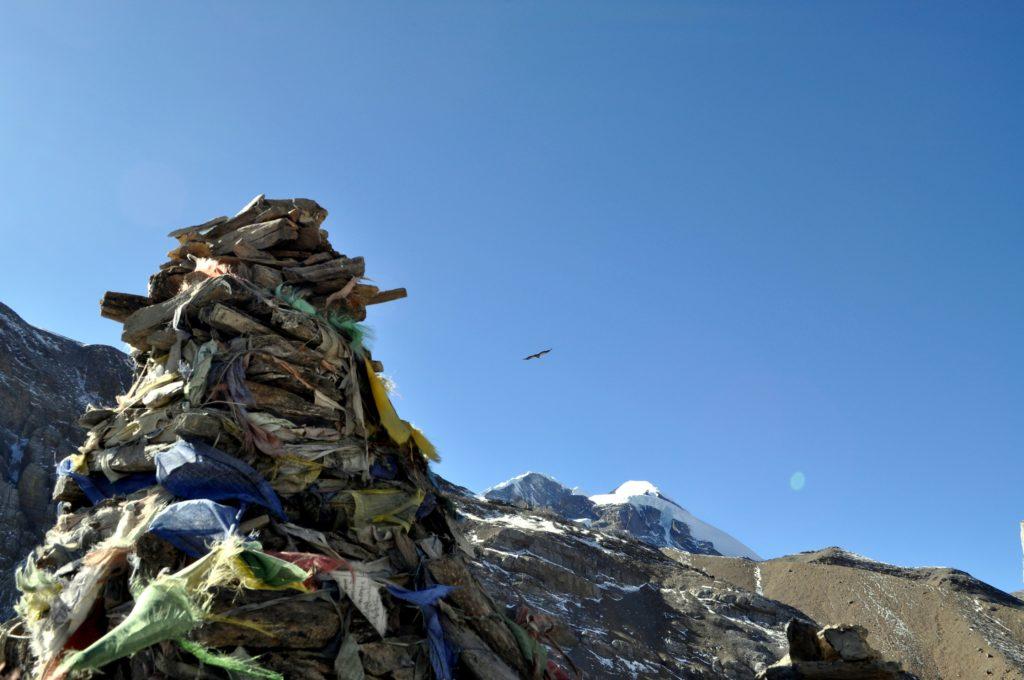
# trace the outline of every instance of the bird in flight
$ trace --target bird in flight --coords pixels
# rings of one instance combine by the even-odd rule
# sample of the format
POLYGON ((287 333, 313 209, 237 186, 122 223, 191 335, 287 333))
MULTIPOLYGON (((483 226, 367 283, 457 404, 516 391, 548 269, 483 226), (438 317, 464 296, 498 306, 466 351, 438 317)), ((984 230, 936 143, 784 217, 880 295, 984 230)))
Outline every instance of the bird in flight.
POLYGON ((552 350, 550 348, 539 352, 535 354, 532 354, 524 358, 524 360, 538 359, 552 350))

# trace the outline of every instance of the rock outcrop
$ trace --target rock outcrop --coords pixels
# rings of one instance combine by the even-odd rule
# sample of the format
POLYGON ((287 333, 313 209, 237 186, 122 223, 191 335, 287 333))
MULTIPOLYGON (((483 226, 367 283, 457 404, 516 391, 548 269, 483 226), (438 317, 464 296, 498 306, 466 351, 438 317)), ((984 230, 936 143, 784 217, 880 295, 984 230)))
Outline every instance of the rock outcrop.
POLYGON ((56 461, 76 449, 86 433, 75 423, 87 404, 110 404, 130 383, 132 368, 129 357, 112 347, 82 344, 59 335, 31 326, 6 305, 0 303, 0 533, 0 612, 8 616, 16 595, 13 583, 14 567, 41 538, 53 521, 54 507, 50 492, 54 485, 56 461))
POLYGON ((913 680, 914 676, 901 670, 900 664, 882 660, 880 656, 867 642, 867 631, 861 626, 827 626, 819 630, 815 626, 793 619, 786 628, 789 651, 781 660, 758 674, 758 680, 913 680))

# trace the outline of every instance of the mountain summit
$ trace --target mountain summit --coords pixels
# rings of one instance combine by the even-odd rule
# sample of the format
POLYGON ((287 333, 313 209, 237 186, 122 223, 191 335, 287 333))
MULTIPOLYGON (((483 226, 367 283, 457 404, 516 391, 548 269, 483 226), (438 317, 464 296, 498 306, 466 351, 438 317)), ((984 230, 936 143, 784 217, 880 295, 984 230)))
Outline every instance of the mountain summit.
POLYGON ((623 483, 612 492, 588 497, 577 493, 548 475, 534 472, 528 472, 489 488, 481 494, 484 498, 526 508, 543 508, 569 519, 585 522, 596 528, 622 532, 653 546, 674 548, 693 553, 745 558, 759 560, 757 553, 727 533, 699 519, 665 495, 652 482, 633 480, 623 483))
POLYGON ((585 496, 576 493, 551 476, 535 472, 527 472, 485 490, 481 495, 486 499, 498 501, 526 508, 545 508, 567 519, 575 520, 579 519, 594 520, 598 518, 594 504, 585 496))

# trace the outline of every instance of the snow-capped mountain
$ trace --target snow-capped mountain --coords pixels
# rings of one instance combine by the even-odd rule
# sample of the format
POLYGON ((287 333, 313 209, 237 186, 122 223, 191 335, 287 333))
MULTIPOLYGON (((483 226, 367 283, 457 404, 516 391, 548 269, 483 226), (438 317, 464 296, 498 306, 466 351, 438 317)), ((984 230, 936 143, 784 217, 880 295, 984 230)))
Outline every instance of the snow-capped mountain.
POLYGON ((529 471, 486 490, 481 495, 488 500, 499 501, 522 507, 547 509, 565 518, 584 522, 598 529, 624 532, 652 546, 675 548, 693 553, 761 559, 754 551, 730 535, 699 519, 660 492, 656 486, 646 481, 627 481, 610 493, 587 497, 575 492, 548 475, 529 471))
POLYGON ((488 489, 481 493, 485 498, 504 502, 522 507, 546 508, 567 519, 586 519, 593 520, 599 518, 594 505, 586 496, 577 494, 550 476, 541 473, 527 472, 488 489))
MULTIPOLYGON (((704 522, 670 499, 663 495, 657 487, 646 481, 627 481, 611 493, 592 496, 588 499, 600 509, 610 509, 627 518, 632 511, 643 517, 656 517, 657 526, 653 526, 646 519, 643 530, 651 533, 650 539, 642 538, 645 542, 655 545, 677 547, 688 538, 700 545, 710 544, 715 552, 700 549, 687 551, 733 557, 744 557, 754 560, 761 559, 753 550, 722 530, 704 522)), ((633 525, 628 519, 624 524, 627 531, 634 534, 633 525)), ((598 510, 607 521, 608 513, 598 510)))

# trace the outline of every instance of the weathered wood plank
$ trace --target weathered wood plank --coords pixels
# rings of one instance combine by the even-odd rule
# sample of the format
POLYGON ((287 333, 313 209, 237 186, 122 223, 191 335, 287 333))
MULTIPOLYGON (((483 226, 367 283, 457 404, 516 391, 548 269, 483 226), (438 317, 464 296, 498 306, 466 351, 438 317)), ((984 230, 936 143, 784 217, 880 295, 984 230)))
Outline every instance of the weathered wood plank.
POLYGON ((183 291, 171 299, 139 309, 125 319, 121 340, 139 349, 148 350, 149 346, 146 340, 152 331, 171 320, 178 306, 190 301, 187 313, 191 313, 207 305, 230 298, 232 294, 230 287, 223 284, 221 279, 200 282, 196 288, 183 291))
POLYGON ((132 313, 152 304, 152 300, 146 296, 110 291, 106 291, 100 302, 100 313, 102 317, 123 323, 132 313))
POLYGON ((271 221, 258 223, 242 227, 218 239, 213 248, 213 254, 224 255, 231 253, 239 243, 243 242, 257 250, 264 250, 280 242, 292 240, 298 236, 298 225, 286 218, 280 218, 271 221))
POLYGON ((201 319, 211 326, 220 330, 238 335, 257 334, 262 335, 272 333, 271 329, 246 314, 226 305, 218 303, 211 307, 204 309, 200 315, 201 319))
POLYGON ((397 288, 391 290, 381 291, 367 301, 365 305, 372 305, 385 303, 395 300, 402 299, 407 297, 407 292, 405 288, 397 288))
POLYGON ((352 278, 362 277, 365 273, 365 263, 363 257, 348 258, 342 257, 321 263, 302 267, 288 267, 282 271, 287 282, 304 282, 313 283, 336 279, 343 279, 342 285, 352 278))

